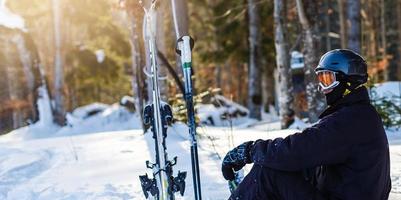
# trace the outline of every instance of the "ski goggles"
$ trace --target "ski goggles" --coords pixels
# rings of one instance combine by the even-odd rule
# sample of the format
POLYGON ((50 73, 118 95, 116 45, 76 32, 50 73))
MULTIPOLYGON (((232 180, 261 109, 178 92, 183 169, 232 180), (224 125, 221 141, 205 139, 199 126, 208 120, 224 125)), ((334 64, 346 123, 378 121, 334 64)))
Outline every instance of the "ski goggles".
POLYGON ((336 78, 336 72, 331 71, 327 70, 319 70, 321 71, 317 71, 316 74, 319 82, 319 86, 320 86, 322 90, 327 90, 332 89, 338 85, 339 83, 336 78))

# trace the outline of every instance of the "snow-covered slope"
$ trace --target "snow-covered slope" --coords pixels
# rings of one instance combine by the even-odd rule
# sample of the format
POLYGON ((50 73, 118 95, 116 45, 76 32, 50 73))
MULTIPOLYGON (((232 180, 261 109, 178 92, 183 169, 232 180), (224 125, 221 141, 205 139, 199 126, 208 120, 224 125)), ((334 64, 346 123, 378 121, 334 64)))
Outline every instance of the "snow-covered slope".
MULTIPOLYGON (((0 137, 0 199, 22 200, 28 199, 144 199, 139 182, 138 176, 150 171, 145 168, 145 160, 152 160, 153 142, 150 134, 143 135, 141 129, 133 129, 124 131, 102 132, 87 134, 67 134, 63 136, 18 140, 4 139, 7 137, 0 137)), ((226 199, 228 195, 227 185, 220 173, 220 159, 231 148, 245 141, 266 138, 284 137, 289 134, 296 132, 296 130, 265 131, 266 126, 257 125, 250 128, 232 128, 203 126, 199 128, 200 140, 199 150, 201 169, 202 188, 204 199, 226 199)), ((169 157, 178 156, 178 163, 173 170, 188 171, 186 196, 177 199, 193 199, 192 181, 190 161, 190 146, 186 136, 187 132, 186 126, 182 124, 176 124, 169 129, 167 142, 169 157)), ((391 199, 401 199, 397 197, 401 192, 401 149, 399 145, 401 140, 401 133, 394 130, 389 135, 391 147, 393 191, 391 199)), ((14 132, 15 135, 22 134, 27 134, 23 128, 14 132)), ((251 168, 247 165, 246 172, 251 168)))
MULTIPOLYGON (((26 137, 37 130, 33 126, 13 131, 12 137, 0 136, 0 199, 120 199, 144 199, 138 177, 149 171, 145 168, 145 161, 153 159, 152 155, 154 147, 153 140, 150 133, 143 135, 140 129, 87 134, 83 132, 60 135, 57 129, 55 134, 49 134, 45 137, 26 137)), ((201 164, 202 187, 204 199, 225 199, 229 195, 226 182, 220 174, 220 161, 219 157, 226 153, 229 149, 245 140, 263 138, 269 135, 274 136, 283 136, 294 131, 288 130, 266 134, 265 131, 241 129, 230 131, 226 128, 200 127, 199 131, 201 135, 199 152, 201 164)), ((190 145, 186 137, 188 132, 187 127, 183 124, 176 124, 169 129, 167 143, 170 158, 178 155, 178 163, 173 170, 188 171, 187 184, 187 190, 183 199, 193 199, 192 180, 190 160, 190 145)), ((95 121, 90 120, 82 123, 83 127, 76 129, 90 131, 89 124, 98 125, 95 121)), ((65 127, 60 130, 65 133, 75 130, 65 127)), ((105 128, 108 126, 99 126, 105 128)))
MULTIPOLYGON (((11 141, 0 138, 0 199, 22 200, 28 199, 144 199, 138 176, 149 172, 145 166, 145 160, 152 160, 153 140, 150 134, 143 135, 140 129, 133 130, 86 134, 77 134, 53 137, 11 141)), ((219 162, 211 151, 201 145, 200 152, 202 184, 205 199, 224 199, 228 194, 226 183, 220 175, 219 162)), ((181 125, 176 125, 170 129, 167 144, 170 158, 178 155, 178 162, 174 169, 188 172, 186 197, 177 199, 193 199, 190 154, 190 146, 187 139, 183 137, 186 127, 181 125)))

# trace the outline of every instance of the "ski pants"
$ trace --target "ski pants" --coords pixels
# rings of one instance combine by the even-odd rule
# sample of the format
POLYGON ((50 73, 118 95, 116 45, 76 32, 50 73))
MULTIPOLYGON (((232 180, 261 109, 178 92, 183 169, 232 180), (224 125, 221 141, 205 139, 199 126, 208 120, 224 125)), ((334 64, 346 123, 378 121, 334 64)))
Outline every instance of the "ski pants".
POLYGON ((249 173, 240 184, 230 197, 229 200, 325 200, 325 199, 318 189, 305 179, 302 172, 294 172, 280 171, 268 168, 255 164, 249 173))

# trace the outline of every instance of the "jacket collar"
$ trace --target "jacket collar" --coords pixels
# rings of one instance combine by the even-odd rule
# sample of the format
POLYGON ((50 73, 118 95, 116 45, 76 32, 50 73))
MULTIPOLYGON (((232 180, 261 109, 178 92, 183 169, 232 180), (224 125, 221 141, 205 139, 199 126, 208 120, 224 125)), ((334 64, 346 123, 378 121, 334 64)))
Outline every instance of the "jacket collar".
POLYGON ((365 86, 363 86, 361 87, 356 89, 349 94, 345 96, 332 105, 327 108, 319 117, 319 119, 320 119, 338 110, 343 107, 349 106, 355 104, 370 104, 370 100, 368 92, 365 86))

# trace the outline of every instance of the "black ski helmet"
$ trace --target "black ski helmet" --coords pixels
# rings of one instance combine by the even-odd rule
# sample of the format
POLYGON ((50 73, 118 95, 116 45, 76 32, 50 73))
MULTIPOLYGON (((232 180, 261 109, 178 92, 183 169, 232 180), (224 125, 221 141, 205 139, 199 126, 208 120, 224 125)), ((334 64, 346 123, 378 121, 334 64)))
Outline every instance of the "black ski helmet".
POLYGON ((367 65, 365 60, 358 54, 351 50, 345 49, 336 49, 326 52, 321 58, 318 65, 315 70, 315 72, 326 70, 338 72, 346 77, 347 81, 358 84, 362 84, 367 82, 368 75, 367 72, 367 65))

